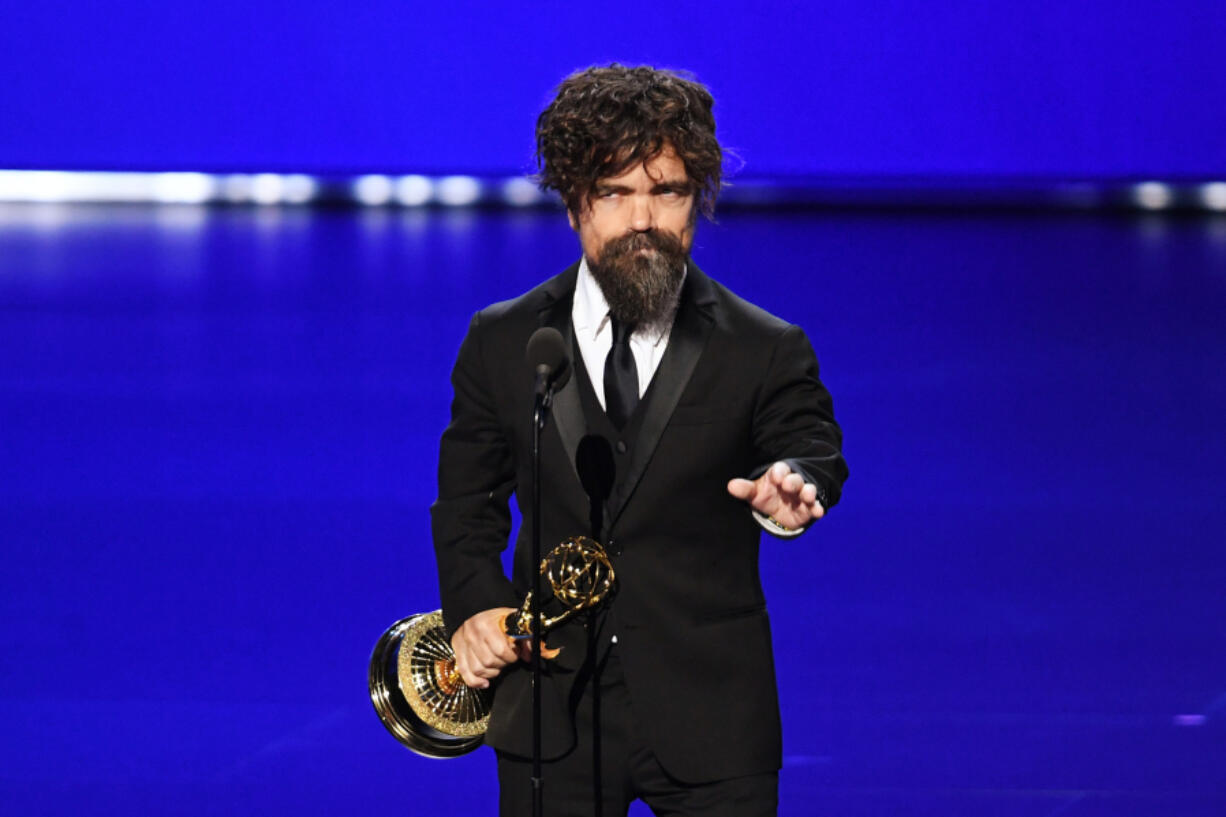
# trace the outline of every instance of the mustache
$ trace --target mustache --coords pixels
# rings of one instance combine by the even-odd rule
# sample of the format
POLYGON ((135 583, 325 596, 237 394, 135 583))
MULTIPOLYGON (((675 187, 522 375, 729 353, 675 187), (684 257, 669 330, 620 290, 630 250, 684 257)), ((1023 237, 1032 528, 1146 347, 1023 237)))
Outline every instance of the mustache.
POLYGON ((655 249, 666 257, 684 257, 686 251, 680 237, 669 232, 657 230, 631 233, 609 241, 602 252, 602 260, 630 256, 644 249, 655 249))

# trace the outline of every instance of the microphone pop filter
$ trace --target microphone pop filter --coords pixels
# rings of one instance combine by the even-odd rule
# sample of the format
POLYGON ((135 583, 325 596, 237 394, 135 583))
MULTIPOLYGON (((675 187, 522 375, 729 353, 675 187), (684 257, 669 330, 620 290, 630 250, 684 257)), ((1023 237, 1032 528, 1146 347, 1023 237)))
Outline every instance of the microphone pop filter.
POLYGON ((560 389, 569 379, 571 366, 566 344, 560 332, 553 327, 541 327, 533 333, 527 344, 526 357, 535 372, 546 374, 554 389, 560 389))

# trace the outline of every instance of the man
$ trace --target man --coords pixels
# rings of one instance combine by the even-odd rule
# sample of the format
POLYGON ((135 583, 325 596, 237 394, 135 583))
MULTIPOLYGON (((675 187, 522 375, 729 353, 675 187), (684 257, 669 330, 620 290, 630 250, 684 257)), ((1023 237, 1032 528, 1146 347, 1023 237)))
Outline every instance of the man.
POLYGON ((625 814, 631 800, 642 798, 659 814, 774 814, 781 743, 768 619, 757 569, 761 530, 795 537, 837 501, 846 473, 829 395, 818 379, 817 361, 802 331, 748 304, 703 274, 688 258, 699 210, 710 216, 720 184, 721 160, 709 92, 701 84, 670 72, 611 65, 567 77, 536 125, 542 187, 559 191, 582 249, 582 261, 514 300, 493 305, 475 315, 457 358, 451 423, 443 434, 433 527, 444 616, 465 684, 497 688, 486 742, 497 749, 503 814, 526 814, 530 802, 531 700, 526 648, 507 639, 499 624, 530 587, 532 369, 523 356, 528 338, 542 325, 558 328, 572 352, 575 373, 558 393, 542 441, 542 549, 581 533, 604 543, 617 573, 617 593, 602 612, 561 625, 545 639, 560 655, 544 664, 543 695, 544 802, 548 814, 625 814), (511 529, 508 499, 514 493, 523 519, 510 582, 499 564, 511 529))

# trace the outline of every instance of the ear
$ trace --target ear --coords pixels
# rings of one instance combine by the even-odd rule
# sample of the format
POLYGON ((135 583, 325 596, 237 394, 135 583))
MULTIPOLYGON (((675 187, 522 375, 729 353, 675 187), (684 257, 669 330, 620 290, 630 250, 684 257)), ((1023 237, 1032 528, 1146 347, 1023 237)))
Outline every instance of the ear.
POLYGON ((568 221, 572 230, 578 233, 579 225, 578 220, 574 211, 568 208, 567 213, 568 221))

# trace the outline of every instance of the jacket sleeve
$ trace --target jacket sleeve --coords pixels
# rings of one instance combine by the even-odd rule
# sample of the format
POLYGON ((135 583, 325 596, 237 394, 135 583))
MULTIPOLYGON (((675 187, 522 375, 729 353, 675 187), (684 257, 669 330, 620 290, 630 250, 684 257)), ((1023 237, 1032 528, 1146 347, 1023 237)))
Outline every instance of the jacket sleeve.
POLYGON ((516 485, 512 443, 497 418, 494 384, 484 352, 480 312, 473 320, 461 346, 452 376, 454 394, 450 420, 441 438, 438 477, 438 498, 431 508, 432 532, 438 570, 441 603, 447 632, 452 633, 473 614, 495 607, 519 605, 499 557, 508 544, 511 527, 509 499, 516 485))
POLYGON ((791 469, 816 486, 819 501, 826 510, 838 502, 848 470, 841 451, 842 433, 834 418, 832 398, 820 380, 817 358, 804 332, 793 324, 780 334, 770 359, 754 411, 753 442, 759 464, 749 477, 757 479, 776 461, 785 461, 791 469))

